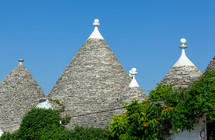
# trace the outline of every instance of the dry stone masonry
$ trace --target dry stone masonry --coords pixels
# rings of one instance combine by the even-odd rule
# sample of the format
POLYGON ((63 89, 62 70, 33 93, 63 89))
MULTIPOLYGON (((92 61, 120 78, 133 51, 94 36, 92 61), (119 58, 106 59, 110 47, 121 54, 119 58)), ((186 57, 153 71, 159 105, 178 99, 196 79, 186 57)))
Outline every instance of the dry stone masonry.
POLYGON ((45 96, 42 90, 37 83, 30 73, 25 67, 22 63, 25 60, 19 59, 20 64, 0 83, 0 128, 4 131, 8 131, 12 132, 18 129, 21 122, 22 118, 31 108, 35 107, 38 103, 38 99, 43 97, 44 98, 45 96))
MULTIPOLYGON (((144 100, 148 97, 139 86, 135 78, 137 74, 136 67, 130 70, 128 75, 100 33, 98 29, 100 25, 99 20, 95 19, 93 24, 95 27, 93 32, 68 65, 63 73, 47 97, 46 98, 42 90, 29 72, 23 64, 23 59, 18 60, 20 64, 0 83, 0 137, 4 131, 8 131, 12 132, 18 129, 23 116, 33 107, 44 108, 61 109, 60 105, 55 103, 54 100, 58 100, 65 106, 65 110, 61 114, 62 118, 68 115, 72 118, 70 122, 66 127, 69 129, 73 128, 76 124, 84 126, 93 126, 103 128, 108 125, 112 115, 119 114, 124 112, 121 105, 122 102, 131 102, 132 99, 144 100)), ((166 75, 161 82, 163 84, 176 84, 181 87, 186 87, 190 84, 199 79, 202 74, 196 67, 187 57, 184 50, 187 48, 185 39, 181 39, 181 45, 179 46, 182 50, 181 56, 170 71, 166 75)), ((208 66, 208 70, 215 70, 215 56, 208 66)), ((196 129, 202 128, 202 126, 197 126, 196 129)), ((172 139, 178 139, 174 135, 172 139)))
MULTIPOLYGON (((198 70, 194 64, 188 59, 185 53, 185 49, 188 47, 185 45, 186 41, 183 37, 181 40, 180 39, 182 45, 179 46, 182 50, 181 56, 178 61, 177 61, 173 67, 166 75, 161 82, 163 84, 176 84, 175 87, 186 87, 195 81, 197 81, 200 77, 202 74, 202 72, 198 70)), ((206 129, 206 117, 201 117, 203 118, 196 118, 200 121, 194 126, 194 130, 190 131, 184 131, 179 134, 174 134, 168 139, 175 140, 204 140, 207 138, 200 138, 199 132, 206 129)))
POLYGON ((197 68, 196 67, 187 57, 185 53, 185 49, 188 47, 185 45, 186 41, 183 37, 181 40, 181 44, 183 44, 179 46, 182 50, 181 56, 180 57, 177 62, 176 62, 172 68, 166 75, 161 82, 163 84, 176 84, 175 88, 176 87, 186 87, 190 84, 199 79, 202 74, 202 72, 197 68))
MULTIPOLYGON (((128 75, 125 71, 120 63, 104 39, 99 32, 98 28, 99 24, 99 20, 96 19, 94 23, 95 29, 86 42, 77 53, 58 80, 56 84, 49 94, 48 97, 55 99, 59 99, 66 107, 65 114, 72 116, 72 122, 66 126, 69 128, 73 128, 75 123, 86 126, 86 125, 105 128, 112 115, 122 113, 121 104, 123 100, 122 98, 128 87, 132 79, 128 75)), ((139 94, 145 95, 140 88, 136 93, 142 92, 139 94)))
POLYGON ((208 70, 215 71, 215 55, 209 64, 207 68, 208 70))

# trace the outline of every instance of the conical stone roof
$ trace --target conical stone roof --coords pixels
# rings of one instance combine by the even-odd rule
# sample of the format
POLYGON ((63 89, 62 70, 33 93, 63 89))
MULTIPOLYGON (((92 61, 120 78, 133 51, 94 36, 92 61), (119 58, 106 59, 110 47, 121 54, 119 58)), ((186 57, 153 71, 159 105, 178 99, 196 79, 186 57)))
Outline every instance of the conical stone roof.
POLYGON ((42 90, 37 83, 30 73, 25 67, 26 66, 22 65, 23 60, 19 60, 21 64, 17 66, 0 84, 0 128, 4 131, 10 131, 10 132, 14 131, 18 129, 21 122, 22 118, 30 109, 34 107, 38 104, 39 98, 44 98, 45 96, 42 90))
POLYGON ((180 58, 179 59, 172 68, 166 75, 161 82, 163 84, 176 84, 176 88, 178 86, 182 87, 186 87, 190 84, 199 79, 202 74, 202 72, 197 68, 196 67, 187 57, 185 53, 185 48, 187 48, 186 44, 185 46, 186 41, 185 39, 181 39, 182 46, 178 46, 182 49, 182 53, 180 58))
POLYGON ((132 77, 132 79, 126 90, 123 95, 123 96, 122 100, 121 98, 122 102, 132 103, 130 102, 134 99, 141 101, 147 99, 148 97, 144 92, 139 86, 139 85, 136 80, 135 77, 137 75, 136 68, 132 68, 129 72, 130 77, 132 77))
POLYGON ((126 91, 124 92, 123 97, 121 100, 121 102, 123 102, 132 103, 130 102, 134 99, 141 101, 140 102, 147 99, 148 97, 140 87, 127 87, 126 91))
MULTIPOLYGON (((107 110, 112 110, 120 105, 117 100, 122 96, 123 92, 129 84, 131 80, 114 54, 101 35, 98 30, 99 23, 96 19, 94 23, 95 28, 93 32, 85 43, 70 62, 65 70, 51 91, 48 96, 55 99, 59 99, 65 106, 66 108, 65 112, 72 116, 80 116, 73 119, 81 125, 93 125, 97 127, 104 127, 112 114, 111 111, 104 111, 107 110), (83 116, 82 115, 87 113, 92 115, 83 116), (94 112, 103 112, 103 113, 92 114, 94 112)), ((69 129, 73 124, 68 124, 69 129)))
POLYGON ((215 71, 215 55, 209 64, 207 68, 207 69, 211 71, 215 71))

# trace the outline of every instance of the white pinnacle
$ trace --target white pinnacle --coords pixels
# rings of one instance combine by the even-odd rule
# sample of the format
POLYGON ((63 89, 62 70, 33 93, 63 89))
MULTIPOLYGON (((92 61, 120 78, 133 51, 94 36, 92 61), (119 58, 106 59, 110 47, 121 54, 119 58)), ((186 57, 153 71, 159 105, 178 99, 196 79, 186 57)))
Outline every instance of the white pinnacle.
POLYGON ((24 59, 18 59, 19 65, 23 65, 24 59))
POLYGON ((186 39, 184 38, 183 37, 180 41, 182 45, 179 46, 182 50, 181 56, 180 56, 179 60, 175 63, 173 67, 186 66, 195 66, 187 57, 185 53, 185 49, 188 47, 184 44, 186 43, 186 39))
POLYGON ((104 39, 100 33, 98 29, 98 26, 100 26, 99 19, 95 19, 93 24, 95 28, 94 29, 93 33, 90 35, 89 40, 91 38, 100 39, 104 39))
POLYGON ((139 73, 136 72, 136 68, 132 68, 129 72, 129 74, 132 78, 132 80, 129 85, 130 88, 135 87, 139 87, 139 86, 135 78, 135 76, 139 73))

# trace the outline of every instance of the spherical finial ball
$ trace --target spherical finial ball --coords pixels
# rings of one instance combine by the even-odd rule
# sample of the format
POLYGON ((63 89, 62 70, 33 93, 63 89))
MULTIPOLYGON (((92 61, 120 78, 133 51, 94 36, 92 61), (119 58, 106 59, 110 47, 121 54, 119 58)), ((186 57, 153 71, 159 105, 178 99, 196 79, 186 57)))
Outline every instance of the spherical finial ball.
POLYGON ((94 23, 99 23, 99 19, 94 19, 94 23))
POLYGON ((185 38, 181 38, 183 39, 180 39, 181 44, 185 44, 186 43, 186 39, 185 38))
POLYGON ((136 72, 136 68, 132 68, 132 71, 135 72, 136 72))

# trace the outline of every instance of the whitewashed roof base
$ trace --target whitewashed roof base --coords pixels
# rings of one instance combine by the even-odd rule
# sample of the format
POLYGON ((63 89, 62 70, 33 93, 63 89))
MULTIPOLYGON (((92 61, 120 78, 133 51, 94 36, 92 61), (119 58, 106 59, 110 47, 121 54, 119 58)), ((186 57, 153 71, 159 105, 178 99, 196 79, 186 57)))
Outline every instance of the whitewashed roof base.
POLYGON ((95 28, 94 29, 94 30, 88 39, 92 38, 97 39, 104 39, 100 33, 98 29, 98 26, 100 26, 99 20, 97 19, 95 19, 93 24, 95 28))
POLYGON ((188 58, 185 53, 185 49, 188 47, 184 44, 186 43, 186 39, 184 38, 183 37, 180 41, 182 45, 179 46, 182 50, 181 56, 180 56, 179 60, 175 63, 173 67, 188 66, 194 66, 195 68, 195 66, 188 58))
POLYGON ((129 85, 130 88, 136 87, 140 87, 139 86, 135 78, 134 77, 129 85))
POLYGON ((51 104, 50 104, 48 99, 42 99, 38 102, 40 103, 35 107, 39 108, 48 109, 52 109, 52 108, 51 104))
POLYGON ((129 72, 130 77, 132 77, 132 80, 129 85, 130 88, 139 87, 139 85, 136 80, 135 77, 137 75, 136 68, 132 68, 129 72))
POLYGON ((182 49, 182 51, 181 55, 179 59, 174 65, 173 67, 186 66, 195 66, 189 59, 186 55, 185 53, 185 49, 182 49))

